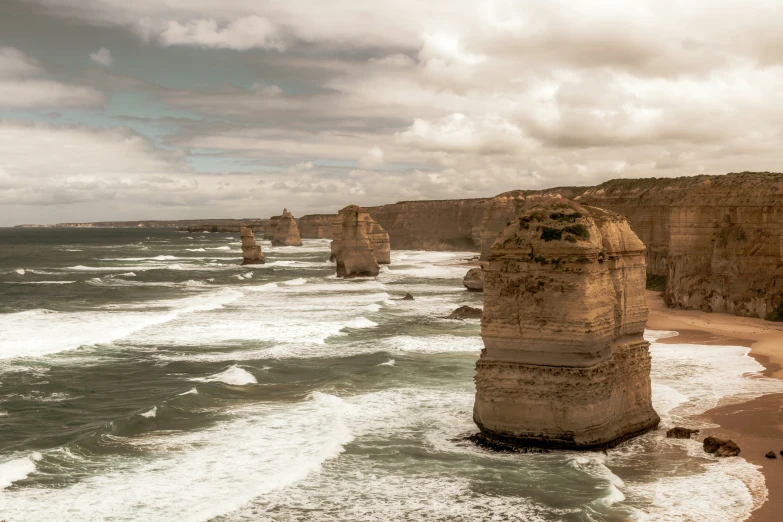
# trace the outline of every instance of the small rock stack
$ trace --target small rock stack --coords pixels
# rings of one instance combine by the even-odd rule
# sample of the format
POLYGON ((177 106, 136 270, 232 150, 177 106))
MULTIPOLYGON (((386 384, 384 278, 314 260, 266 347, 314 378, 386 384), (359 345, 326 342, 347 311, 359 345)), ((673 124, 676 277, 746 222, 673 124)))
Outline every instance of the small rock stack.
POLYGON ((483 292, 484 280, 484 274, 482 268, 478 267, 469 270, 463 279, 463 284, 468 291, 479 292, 483 292))
POLYGON ((243 260, 242 265, 253 264, 263 264, 265 261, 261 246, 256 243, 253 231, 247 227, 241 227, 240 234, 242 244, 243 260))
POLYGON ((372 219, 367 211, 357 205, 350 205, 340 210, 333 224, 333 239, 331 247, 331 260, 336 262, 337 277, 377 276, 379 272, 379 263, 390 263, 390 249, 388 235, 379 224, 372 219))

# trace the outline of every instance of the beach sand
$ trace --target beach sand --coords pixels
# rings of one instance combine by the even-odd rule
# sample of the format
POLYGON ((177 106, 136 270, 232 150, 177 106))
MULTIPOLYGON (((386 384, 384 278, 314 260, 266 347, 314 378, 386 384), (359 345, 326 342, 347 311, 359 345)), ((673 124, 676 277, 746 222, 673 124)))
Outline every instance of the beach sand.
MULTIPOLYGON (((700 438, 712 435, 733 440, 741 447, 741 456, 751 463, 760 466, 765 478, 768 495, 767 501, 751 515, 749 521, 762 522, 783 520, 783 457, 780 453, 783 448, 783 393, 763 396, 741 404, 715 408, 705 413, 704 418, 721 427, 707 430, 700 434, 700 438), (769 451, 775 451, 778 459, 767 459, 764 455, 769 451)), ((661 343, 747 346, 751 349, 750 355, 765 367, 764 375, 783 379, 783 323, 773 323, 763 320, 689 310, 679 310, 666 308, 658 292, 647 291, 649 314, 647 328, 653 330, 672 330, 680 333, 676 337, 660 339, 661 343)))

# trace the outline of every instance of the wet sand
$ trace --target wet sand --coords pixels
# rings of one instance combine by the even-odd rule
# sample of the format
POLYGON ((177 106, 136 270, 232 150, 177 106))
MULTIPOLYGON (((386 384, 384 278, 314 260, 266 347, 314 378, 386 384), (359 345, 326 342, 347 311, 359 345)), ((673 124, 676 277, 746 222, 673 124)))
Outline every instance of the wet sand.
MULTIPOLYGON (((741 447, 741 456, 750 462, 761 467, 768 491, 768 499, 760 508, 753 512, 749 520, 756 522, 778 521, 783 519, 783 457, 780 453, 783 449, 783 393, 763 396, 741 404, 715 408, 705 413, 704 418, 721 427, 707 430, 700 434, 700 439, 712 435, 733 440, 741 447), (774 451, 778 458, 768 460, 764 455, 769 451, 774 451)), ((650 312, 646 328, 656 330, 673 330, 679 332, 679 336, 658 340, 662 343, 747 346, 751 349, 750 355, 766 368, 763 375, 783 379, 783 324, 729 315, 687 310, 678 310, 666 308, 658 292, 647 291, 647 301, 650 312)))

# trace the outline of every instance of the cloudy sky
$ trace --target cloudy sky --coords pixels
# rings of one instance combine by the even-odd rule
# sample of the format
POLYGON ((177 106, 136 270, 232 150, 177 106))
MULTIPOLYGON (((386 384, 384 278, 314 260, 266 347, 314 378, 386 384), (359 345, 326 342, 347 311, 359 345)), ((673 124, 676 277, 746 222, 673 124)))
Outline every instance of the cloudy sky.
POLYGON ((783 2, 706 0, 595 1, 535 0, 0 0, 0 227, 19 223, 129 219, 269 216, 286 206, 297 215, 334 211, 350 202, 369 205, 412 199, 485 197, 511 189, 593 184, 615 177, 659 177, 748 170, 782 170, 783 78, 783 2))

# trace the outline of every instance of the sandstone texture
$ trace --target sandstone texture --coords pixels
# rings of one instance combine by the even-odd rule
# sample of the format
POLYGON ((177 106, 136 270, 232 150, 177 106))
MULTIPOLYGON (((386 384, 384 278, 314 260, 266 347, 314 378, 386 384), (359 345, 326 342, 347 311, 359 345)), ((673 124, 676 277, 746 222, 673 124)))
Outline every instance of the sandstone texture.
POLYGON ((331 247, 331 259, 336 262, 337 277, 377 276, 379 272, 379 261, 376 257, 376 250, 381 260, 387 263, 389 251, 388 242, 388 236, 382 228, 375 222, 367 211, 358 205, 350 205, 340 210, 333 224, 333 239, 331 247))
POLYGON ((468 291, 481 292, 483 291, 484 280, 484 276, 482 268, 478 267, 477 268, 473 268, 468 271, 463 279, 463 284, 467 289, 468 291))
POLYGON ((271 240, 273 246, 302 246, 302 241, 300 235, 298 226, 294 217, 287 209, 284 209, 282 215, 270 218, 269 228, 269 234, 265 233, 265 237, 271 240))
POLYGON ((332 225, 337 216, 336 214, 313 214, 300 217, 297 221, 301 237, 311 239, 332 239, 332 225))
POLYGON ((645 298, 645 247, 622 216, 598 208, 582 206, 561 198, 550 198, 519 214, 496 239, 484 269, 484 307, 481 329, 484 347, 476 366, 476 397, 473 416, 485 439, 506 445, 585 449, 609 447, 657 426, 659 419, 651 404, 649 344, 642 337, 647 317, 645 298))
POLYGON ((253 231, 247 227, 242 227, 240 231, 241 242, 241 246, 243 254, 243 265, 250 264, 261 264, 265 262, 264 256, 260 246, 256 243, 253 231))

